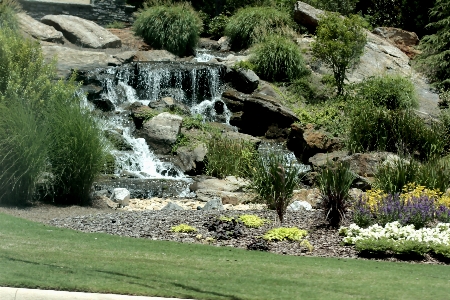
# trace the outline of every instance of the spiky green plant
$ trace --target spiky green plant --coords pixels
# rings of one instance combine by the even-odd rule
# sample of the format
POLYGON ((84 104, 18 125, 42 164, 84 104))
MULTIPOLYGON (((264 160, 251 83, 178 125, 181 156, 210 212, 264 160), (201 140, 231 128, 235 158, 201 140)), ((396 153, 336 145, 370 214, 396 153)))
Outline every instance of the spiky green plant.
POLYGON ((309 73, 299 48, 294 42, 284 37, 275 35, 269 35, 260 43, 255 45, 252 51, 252 56, 250 62, 255 65, 256 71, 261 78, 271 81, 291 81, 299 78, 309 73))
POLYGON ((140 36, 153 47, 157 49, 165 49, 177 55, 182 56, 193 53, 193 49, 197 45, 203 24, 198 14, 189 3, 173 3, 167 6, 163 5, 147 6, 139 13, 133 25, 135 33, 140 36))
POLYGON ((284 11, 280 11, 274 8, 268 7, 247 7, 237 11, 236 14, 229 18, 228 23, 225 29, 225 35, 231 38, 232 49, 237 50, 247 48, 251 45, 260 41, 267 35, 272 34, 293 35, 293 29, 292 31, 293 22, 288 12, 284 11))
POLYGON ((283 222, 285 213, 290 200, 292 197, 294 188, 298 185, 300 178, 301 171, 299 166, 294 164, 286 158, 283 154, 271 151, 260 155, 256 161, 253 171, 251 181, 251 189, 256 192, 262 202, 266 203, 269 208, 276 210, 280 223, 283 222))

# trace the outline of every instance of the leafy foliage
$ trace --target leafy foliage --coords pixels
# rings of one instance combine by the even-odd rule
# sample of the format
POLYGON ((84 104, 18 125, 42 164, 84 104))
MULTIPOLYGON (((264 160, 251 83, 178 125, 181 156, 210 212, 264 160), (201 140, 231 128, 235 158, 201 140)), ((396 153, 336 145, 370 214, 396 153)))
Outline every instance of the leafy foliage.
POLYGON ((181 224, 176 226, 171 227, 171 229, 173 232, 180 233, 191 233, 196 231, 197 230, 193 227, 189 225, 185 224, 181 224))
POLYGON ((255 45, 252 51, 251 63, 255 65, 256 72, 263 78, 270 81, 291 81, 308 74, 309 72, 305 65, 303 57, 298 46, 292 41, 284 37, 273 35, 269 35, 260 43, 255 45))
POLYGON ((299 166, 294 165, 291 161, 288 161, 286 157, 279 153, 273 152, 261 153, 254 165, 251 187, 258 195, 261 201, 265 202, 269 208, 276 210, 279 220, 282 223, 294 189, 297 185, 299 180, 300 170, 299 166))
POLYGON ((309 234, 306 230, 302 230, 296 227, 288 228, 284 227, 280 227, 278 228, 274 228, 268 231, 263 237, 265 240, 272 241, 282 241, 286 240, 291 241, 299 241, 301 240, 309 234))
POLYGON ((375 180, 374 185, 385 192, 393 194, 396 193, 400 193, 404 187, 409 183, 415 182, 419 171, 419 166, 417 162, 413 160, 409 161, 402 159, 397 159, 390 162, 386 162, 378 167, 375 176, 375 180))
POLYGON ((210 139, 207 147, 208 151, 206 157, 206 173, 209 175, 221 178, 232 175, 243 177, 249 177, 251 173, 251 167, 254 163, 256 156, 256 152, 254 144, 248 141, 240 140, 233 140, 217 135, 210 139))
POLYGON ((179 56, 187 55, 191 53, 197 44, 203 25, 201 19, 191 6, 187 3, 180 3, 167 6, 161 5, 146 7, 139 13, 133 25, 135 33, 140 36, 153 47, 159 49, 165 49, 179 56))
POLYGON ((255 215, 240 215, 239 218, 245 226, 253 228, 258 228, 267 223, 267 220, 261 218, 255 215))
POLYGON ((219 218, 212 218, 207 221, 204 225, 208 230, 213 232, 214 237, 218 240, 227 240, 240 237, 243 233, 242 228, 242 222, 233 218, 229 219, 219 218))
POLYGON ((270 7, 247 7, 239 10, 236 14, 229 18, 229 21, 225 29, 225 35, 230 37, 233 50, 239 50, 245 48, 247 48, 253 44, 261 41, 266 35, 273 34, 278 34, 291 35, 293 31, 292 30, 293 22, 288 12, 278 10, 270 7))
POLYGON ((383 76, 379 76, 368 78, 361 83, 356 85, 355 89, 357 98, 361 101, 368 101, 379 108, 381 106, 391 110, 399 109, 418 108, 418 101, 413 83, 408 79, 398 75, 385 75, 383 76))
POLYGON ((211 35, 213 39, 218 39, 224 36, 225 29, 228 22, 228 18, 225 14, 221 14, 217 16, 213 18, 212 18, 208 25, 208 34, 210 34, 211 35))
POLYGON ((366 36, 363 30, 363 20, 358 16, 354 15, 347 18, 342 18, 338 13, 326 13, 320 17, 316 35, 316 41, 311 45, 314 56, 322 61, 332 69, 337 89, 338 96, 342 94, 347 70, 359 62, 360 57, 363 53, 363 49, 366 43, 366 36))
POLYGON ((21 6, 18 1, 14 0, 3 0, 1 1, 0 2, 0 28, 8 28, 13 30, 17 30, 19 28, 18 25, 18 21, 16 17, 16 13, 21 11, 21 6))
POLYGON ((325 218, 331 226, 337 226, 340 224, 341 220, 345 218, 345 213, 349 205, 348 200, 349 196, 348 191, 355 177, 349 169, 349 163, 334 163, 328 162, 326 167, 320 173, 318 177, 318 183, 322 200, 322 207, 324 211, 325 218))
POLYGON ((436 31, 436 33, 429 35, 423 37, 420 44, 420 48, 423 52, 419 57, 419 65, 431 81, 435 83, 440 87, 448 89, 450 88, 450 45, 448 41, 450 38, 450 2, 446 0, 436 0, 434 7, 430 10, 430 15, 435 21, 426 26, 436 31))

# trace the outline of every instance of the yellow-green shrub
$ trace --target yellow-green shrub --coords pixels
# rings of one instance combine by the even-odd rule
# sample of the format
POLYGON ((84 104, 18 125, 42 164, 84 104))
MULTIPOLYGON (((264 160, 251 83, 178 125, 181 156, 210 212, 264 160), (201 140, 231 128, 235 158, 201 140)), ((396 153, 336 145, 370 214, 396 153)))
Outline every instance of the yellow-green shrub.
POLYGON ((280 228, 275 228, 268 231, 263 237, 265 240, 272 241, 282 241, 286 240, 293 241, 299 241, 305 237, 306 237, 308 233, 306 230, 302 230, 296 227, 289 228, 283 227, 278 227, 280 228))
POLYGON ((178 233, 189 233, 197 231, 195 230, 197 229, 189 225, 185 224, 181 224, 173 227, 171 227, 171 229, 172 231, 178 233))
POLYGON ((240 217, 239 215, 239 220, 241 220, 244 224, 245 226, 253 228, 258 228, 268 221, 255 215, 241 215, 240 217))

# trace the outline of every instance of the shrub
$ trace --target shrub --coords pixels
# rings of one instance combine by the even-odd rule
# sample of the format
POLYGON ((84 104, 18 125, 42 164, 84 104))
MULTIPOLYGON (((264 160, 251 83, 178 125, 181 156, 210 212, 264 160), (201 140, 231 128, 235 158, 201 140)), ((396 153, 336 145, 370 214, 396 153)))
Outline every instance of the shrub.
POLYGON ((273 35, 269 35, 260 43, 255 45, 252 51, 251 63, 255 65, 256 72, 264 79, 271 81, 291 81, 296 79, 309 73, 305 65, 303 57, 298 46, 292 41, 284 37, 273 35))
POLYGON ((186 3, 179 3, 168 6, 161 5, 146 7, 139 13, 133 26, 135 33, 140 36, 153 47, 159 49, 165 49, 177 55, 181 56, 191 54, 198 42, 199 36, 202 30, 202 23, 200 18, 190 5, 186 3))
POLYGON ((268 231, 263 237, 263 239, 270 241, 282 241, 286 240, 291 241, 299 241, 301 240, 309 234, 306 230, 302 230, 296 227, 288 228, 284 227, 280 227, 278 228, 274 228, 268 231))
POLYGON ((350 129, 348 139, 349 147, 353 152, 376 151, 386 151, 403 154, 413 154, 422 160, 433 158, 443 153, 448 143, 448 138, 444 127, 442 124, 434 122, 429 126, 412 111, 408 110, 404 111, 390 111, 367 104, 354 109, 350 118, 350 129))
POLYGON ((363 101, 368 101, 377 107, 380 106, 392 110, 399 109, 418 108, 418 100, 415 94, 415 87, 409 79, 396 75, 386 75, 382 76, 372 77, 357 85, 356 90, 356 97, 363 101))
POLYGON ((430 190, 437 190, 443 193, 450 187, 450 163, 448 157, 443 159, 434 159, 421 165, 417 174, 416 183, 420 184, 430 190))
POLYGON ((210 34, 211 35, 213 39, 218 39, 224 36, 225 29, 228 22, 228 17, 225 15, 221 14, 217 16, 213 18, 212 18, 208 26, 208 34, 210 34))
POLYGON ((221 136, 215 136, 209 140, 207 147, 208 151, 206 157, 206 174, 220 178, 232 175, 242 177, 249 177, 251 173, 251 168, 254 163, 256 156, 256 152, 254 144, 248 141, 227 139, 221 136))
POLYGON ((319 59, 332 69, 337 89, 337 94, 342 96, 347 70, 357 63, 358 63, 364 47, 366 43, 366 36, 363 29, 364 23, 360 17, 355 15, 347 18, 342 18, 338 13, 326 13, 320 17, 316 33, 316 41, 311 44, 313 55, 319 59))
POLYGON ((126 27, 125 23, 120 21, 114 21, 112 22, 108 24, 107 24, 106 28, 109 28, 122 29, 126 27))
POLYGON ((348 200, 349 196, 348 191, 355 177, 349 169, 349 164, 341 162, 333 164, 328 161, 326 168, 322 170, 318 176, 318 183, 322 200, 322 207, 324 211, 325 218, 329 223, 330 225, 335 227, 340 224, 341 220, 345 218, 345 213, 349 205, 348 200))
POLYGON ((297 185, 299 181, 300 170, 299 166, 295 165, 285 157, 282 153, 270 152, 260 154, 254 165, 251 181, 251 189, 257 193, 261 201, 265 202, 270 209, 275 209, 277 213, 280 222, 282 223, 294 189, 297 185))
POLYGON ((240 237, 243 233, 242 228, 242 222, 233 218, 229 219, 219 218, 212 218, 207 221, 204 225, 208 230, 213 232, 214 237, 218 240, 228 240, 232 238, 236 238, 240 237))
POLYGON ((178 226, 171 227, 171 231, 175 232, 176 233, 191 233, 196 231, 197 230, 193 227, 189 225, 185 224, 179 224, 181 225, 176 225, 178 226))
POLYGON ((246 48, 255 43, 260 41, 265 35, 272 34, 292 34, 291 26, 293 25, 290 15, 284 11, 280 11, 274 8, 268 7, 249 7, 238 10, 236 14, 229 18, 229 21, 225 29, 225 35, 230 37, 233 50, 238 50, 246 48))
POLYGON ((379 166, 378 167, 374 177, 375 177, 374 185, 378 188, 388 193, 394 194, 395 193, 400 193, 407 184, 410 183, 415 182, 417 175, 419 171, 419 166, 417 162, 413 160, 409 161, 402 159, 397 159, 393 161, 379 166))
POLYGON ((13 30, 17 30, 19 28, 18 25, 18 21, 16 17, 16 13, 21 11, 21 6, 18 1, 14 0, 3 0, 1 1, 0 2, 0 28, 8 28, 13 30))
POLYGON ((239 218, 245 226, 253 228, 258 228, 268 221, 255 215, 240 215, 239 218))

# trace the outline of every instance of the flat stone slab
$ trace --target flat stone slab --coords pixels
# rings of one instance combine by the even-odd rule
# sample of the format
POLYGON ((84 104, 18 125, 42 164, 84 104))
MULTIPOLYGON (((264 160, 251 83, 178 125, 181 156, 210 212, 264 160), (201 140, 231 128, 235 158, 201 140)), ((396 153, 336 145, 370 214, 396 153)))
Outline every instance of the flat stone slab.
POLYGON ((84 47, 98 49, 113 48, 117 48, 121 47, 121 40, 116 36, 94 22, 74 16, 66 15, 46 15, 41 20, 42 23, 52 26, 57 30, 63 33, 67 40, 74 44, 84 47))
POLYGON ((64 37, 62 33, 58 31, 53 27, 42 23, 34 19, 30 16, 25 13, 18 13, 17 16, 20 28, 26 35, 30 36, 35 39, 48 42, 63 44, 64 42, 64 37))

